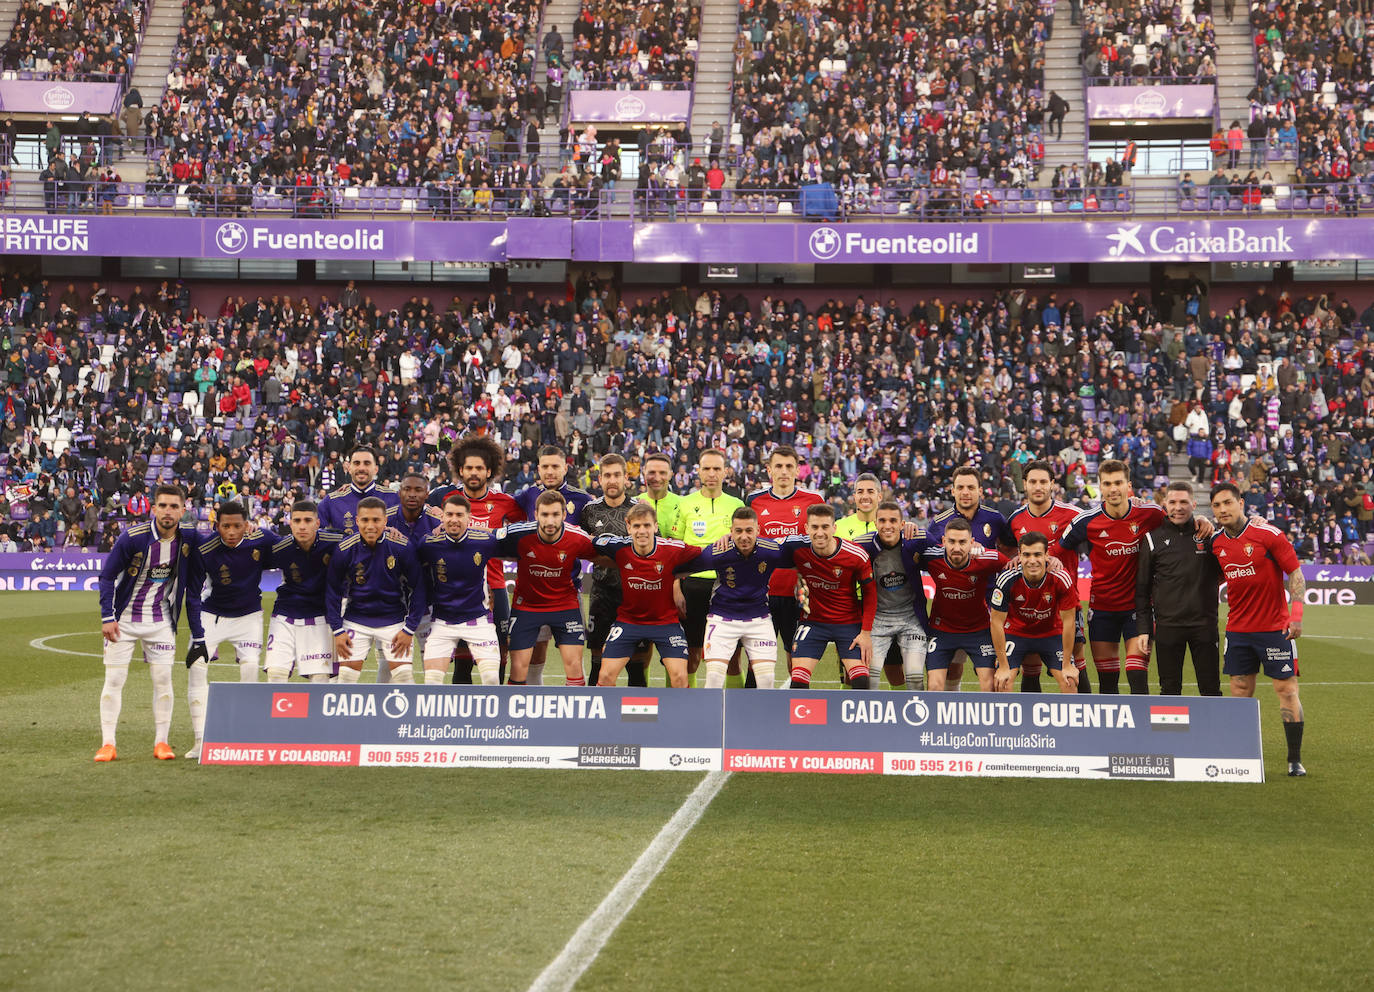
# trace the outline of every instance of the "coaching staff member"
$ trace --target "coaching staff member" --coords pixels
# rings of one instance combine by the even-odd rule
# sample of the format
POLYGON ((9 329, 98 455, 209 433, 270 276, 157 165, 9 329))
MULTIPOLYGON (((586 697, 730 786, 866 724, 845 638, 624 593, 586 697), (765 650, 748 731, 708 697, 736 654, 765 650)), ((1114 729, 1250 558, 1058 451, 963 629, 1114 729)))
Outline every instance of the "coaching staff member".
POLYGON ((1220 696, 1218 617, 1218 596, 1221 574, 1217 560, 1196 537, 1194 520, 1195 502, 1192 486, 1186 482, 1173 482, 1167 487, 1164 507, 1168 519, 1141 541, 1137 564, 1136 606, 1140 632, 1155 640, 1160 689, 1162 695, 1181 695, 1185 652, 1190 650, 1200 695, 1220 696))

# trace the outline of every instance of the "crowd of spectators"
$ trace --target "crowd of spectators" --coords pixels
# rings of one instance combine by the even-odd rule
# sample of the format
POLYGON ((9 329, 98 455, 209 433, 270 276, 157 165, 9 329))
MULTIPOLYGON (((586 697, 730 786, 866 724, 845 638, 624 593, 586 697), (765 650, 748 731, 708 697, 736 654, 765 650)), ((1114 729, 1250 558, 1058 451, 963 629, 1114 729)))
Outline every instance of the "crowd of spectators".
POLYGON ((654 83, 690 85, 694 77, 697 47, 701 28, 701 6, 688 0, 655 0, 641 4, 628 0, 584 0, 572 27, 571 48, 565 47, 556 26, 545 39, 545 52, 548 62, 564 69, 563 82, 571 90, 592 86, 629 88, 654 83), (552 49, 548 41, 558 39, 552 49))
POLYGON ((1349 179, 1368 180, 1374 144, 1374 115, 1371 111, 1371 88, 1374 84, 1374 55, 1369 34, 1374 27, 1374 13, 1367 4, 1352 4, 1348 0, 1327 4, 1300 3, 1295 0, 1280 0, 1251 7, 1250 22, 1254 31, 1256 86, 1250 94, 1252 117, 1263 119, 1265 140, 1272 155, 1294 161, 1301 172, 1298 182, 1343 182, 1349 179))
POLYGON ((938 295, 885 300, 870 294, 814 301, 685 289, 642 294, 587 277, 550 294, 484 291, 442 302, 418 295, 387 309, 353 285, 317 298, 226 298, 213 314, 198 311, 185 284, 135 289, 124 298, 95 284, 84 292, 11 273, 3 285, 0 426, 9 501, 4 514, 21 545, 108 544, 106 525, 139 515, 154 482, 175 477, 191 487, 193 512, 204 518, 217 495, 247 498, 259 523, 279 524, 284 499, 294 492, 317 495, 345 481, 340 458, 357 441, 377 445, 385 482, 416 466, 437 480, 452 440, 473 429, 497 436, 510 456, 507 486, 532 482, 537 445, 560 442, 571 455, 574 482, 595 489, 595 456, 616 450, 636 463, 650 450, 668 450, 677 465, 676 486, 690 489, 696 452, 711 445, 724 449, 737 487, 758 486, 769 445, 792 443, 803 453, 803 480, 840 501, 857 472, 873 470, 920 521, 944 507, 951 469, 968 462, 983 469, 989 501, 1013 501, 1026 460, 1050 457, 1069 499, 1090 499, 1095 466, 1108 457, 1126 458, 1139 491, 1152 492, 1169 480, 1171 457, 1186 455, 1202 481, 1236 478, 1253 510, 1278 520, 1310 557, 1356 559, 1372 534, 1374 359, 1364 328, 1374 325, 1374 303, 1360 313, 1349 300, 1259 290, 1218 314, 1198 284, 1180 284, 1166 313, 1135 292, 1094 313, 1070 295, 1013 289, 960 300, 938 295), (588 373, 604 375, 604 398, 594 389, 588 373))
POLYGON ((997 177, 1000 185, 1025 185, 1036 176, 1038 143, 1047 117, 1043 87, 1044 46, 1054 22, 1051 0, 1016 0, 994 7, 968 0, 929 3, 912 0, 869 6, 797 0, 742 0, 735 66, 734 111, 744 148, 740 164, 742 180, 760 189, 829 181, 843 194, 858 191, 871 196, 886 179, 914 186, 960 187, 971 170, 980 180, 997 177))
POLYGON ((116 80, 131 72, 142 28, 144 5, 140 0, 23 0, 8 40, 0 51, 0 63, 4 69, 43 74, 58 79, 116 80))
POLYGON ((1129 84, 1144 78, 1205 83, 1217 79, 1216 48, 1210 0, 1177 3, 1160 0, 1129 0, 1125 3, 1096 0, 1083 6, 1083 31, 1080 58, 1086 76, 1097 83, 1129 84))
POLYGON ((226 6, 213 0, 192 0, 187 5, 162 104, 147 117, 148 132, 162 153, 150 178, 156 185, 193 183, 219 190, 227 186, 242 200, 284 188, 368 186, 492 189, 521 183, 497 172, 527 151, 531 126, 543 113, 543 93, 531 78, 533 59, 528 45, 537 22, 537 7, 529 0, 411 4, 390 0, 363 6, 332 0, 303 7, 248 0, 226 6))

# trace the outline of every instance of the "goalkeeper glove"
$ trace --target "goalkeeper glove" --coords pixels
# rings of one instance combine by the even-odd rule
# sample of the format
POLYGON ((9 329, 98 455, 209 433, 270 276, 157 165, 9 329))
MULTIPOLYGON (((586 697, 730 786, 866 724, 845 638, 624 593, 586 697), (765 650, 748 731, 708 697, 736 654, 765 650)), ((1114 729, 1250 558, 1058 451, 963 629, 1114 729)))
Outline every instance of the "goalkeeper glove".
POLYGON ((189 670, 198 661, 203 661, 208 663, 208 653, 204 641, 193 641, 189 648, 184 662, 189 670))

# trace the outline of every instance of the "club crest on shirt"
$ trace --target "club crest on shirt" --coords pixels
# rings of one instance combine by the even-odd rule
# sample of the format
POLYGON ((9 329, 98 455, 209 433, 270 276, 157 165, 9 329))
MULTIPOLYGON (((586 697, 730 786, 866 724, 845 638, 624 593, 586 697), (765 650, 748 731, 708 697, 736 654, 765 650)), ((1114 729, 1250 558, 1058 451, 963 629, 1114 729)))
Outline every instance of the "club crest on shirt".
POLYGON ((765 562, 760 562, 758 565, 758 571, 761 575, 766 572, 767 566, 765 562))
POLYGON ((261 558, 261 550, 256 548, 252 550, 251 556, 254 561, 259 561, 261 558))
POLYGON ((386 562, 386 568, 393 571, 396 565, 396 560, 394 556, 388 555, 386 562))
POLYGON ((446 563, 442 559, 435 563, 435 577, 437 581, 444 583, 448 582, 447 577, 446 563))
POLYGON ((833 570, 835 577, 837 578, 841 576, 842 572, 841 568, 835 567, 833 570))
POLYGON ((182 557, 189 557, 190 551, 190 545, 183 545, 181 551, 182 557))
POLYGON ((991 528, 990 524, 984 524, 984 530, 985 536, 991 536, 991 528))
POLYGON ((1128 526, 1133 535, 1134 534, 1138 533, 1139 528, 1138 524, 1133 523, 1128 526))
POLYGON ((1247 557, 1253 554, 1254 547, 1252 543, 1247 543, 1244 547, 1244 552, 1247 557))
POLYGON ((482 556, 480 552, 475 552, 473 558, 474 565, 480 566, 482 563, 482 556))

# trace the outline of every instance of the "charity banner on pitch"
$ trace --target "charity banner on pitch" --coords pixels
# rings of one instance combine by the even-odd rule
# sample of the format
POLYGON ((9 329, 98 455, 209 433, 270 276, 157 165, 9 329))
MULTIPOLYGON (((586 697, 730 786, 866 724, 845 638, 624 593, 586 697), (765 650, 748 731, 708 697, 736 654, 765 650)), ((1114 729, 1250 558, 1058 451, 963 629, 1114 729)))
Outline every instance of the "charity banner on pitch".
POLYGON ((728 771, 1110 779, 1213 782, 1260 782, 1264 780, 1258 700, 1208 697, 1074 696, 972 693, 867 693, 785 690, 770 692, 732 692, 725 706, 724 768, 728 771))
POLYGON ((201 764, 219 765, 309 765, 457 768, 461 767, 710 771, 722 768, 722 692, 528 686, 319 685, 211 683, 201 764))

